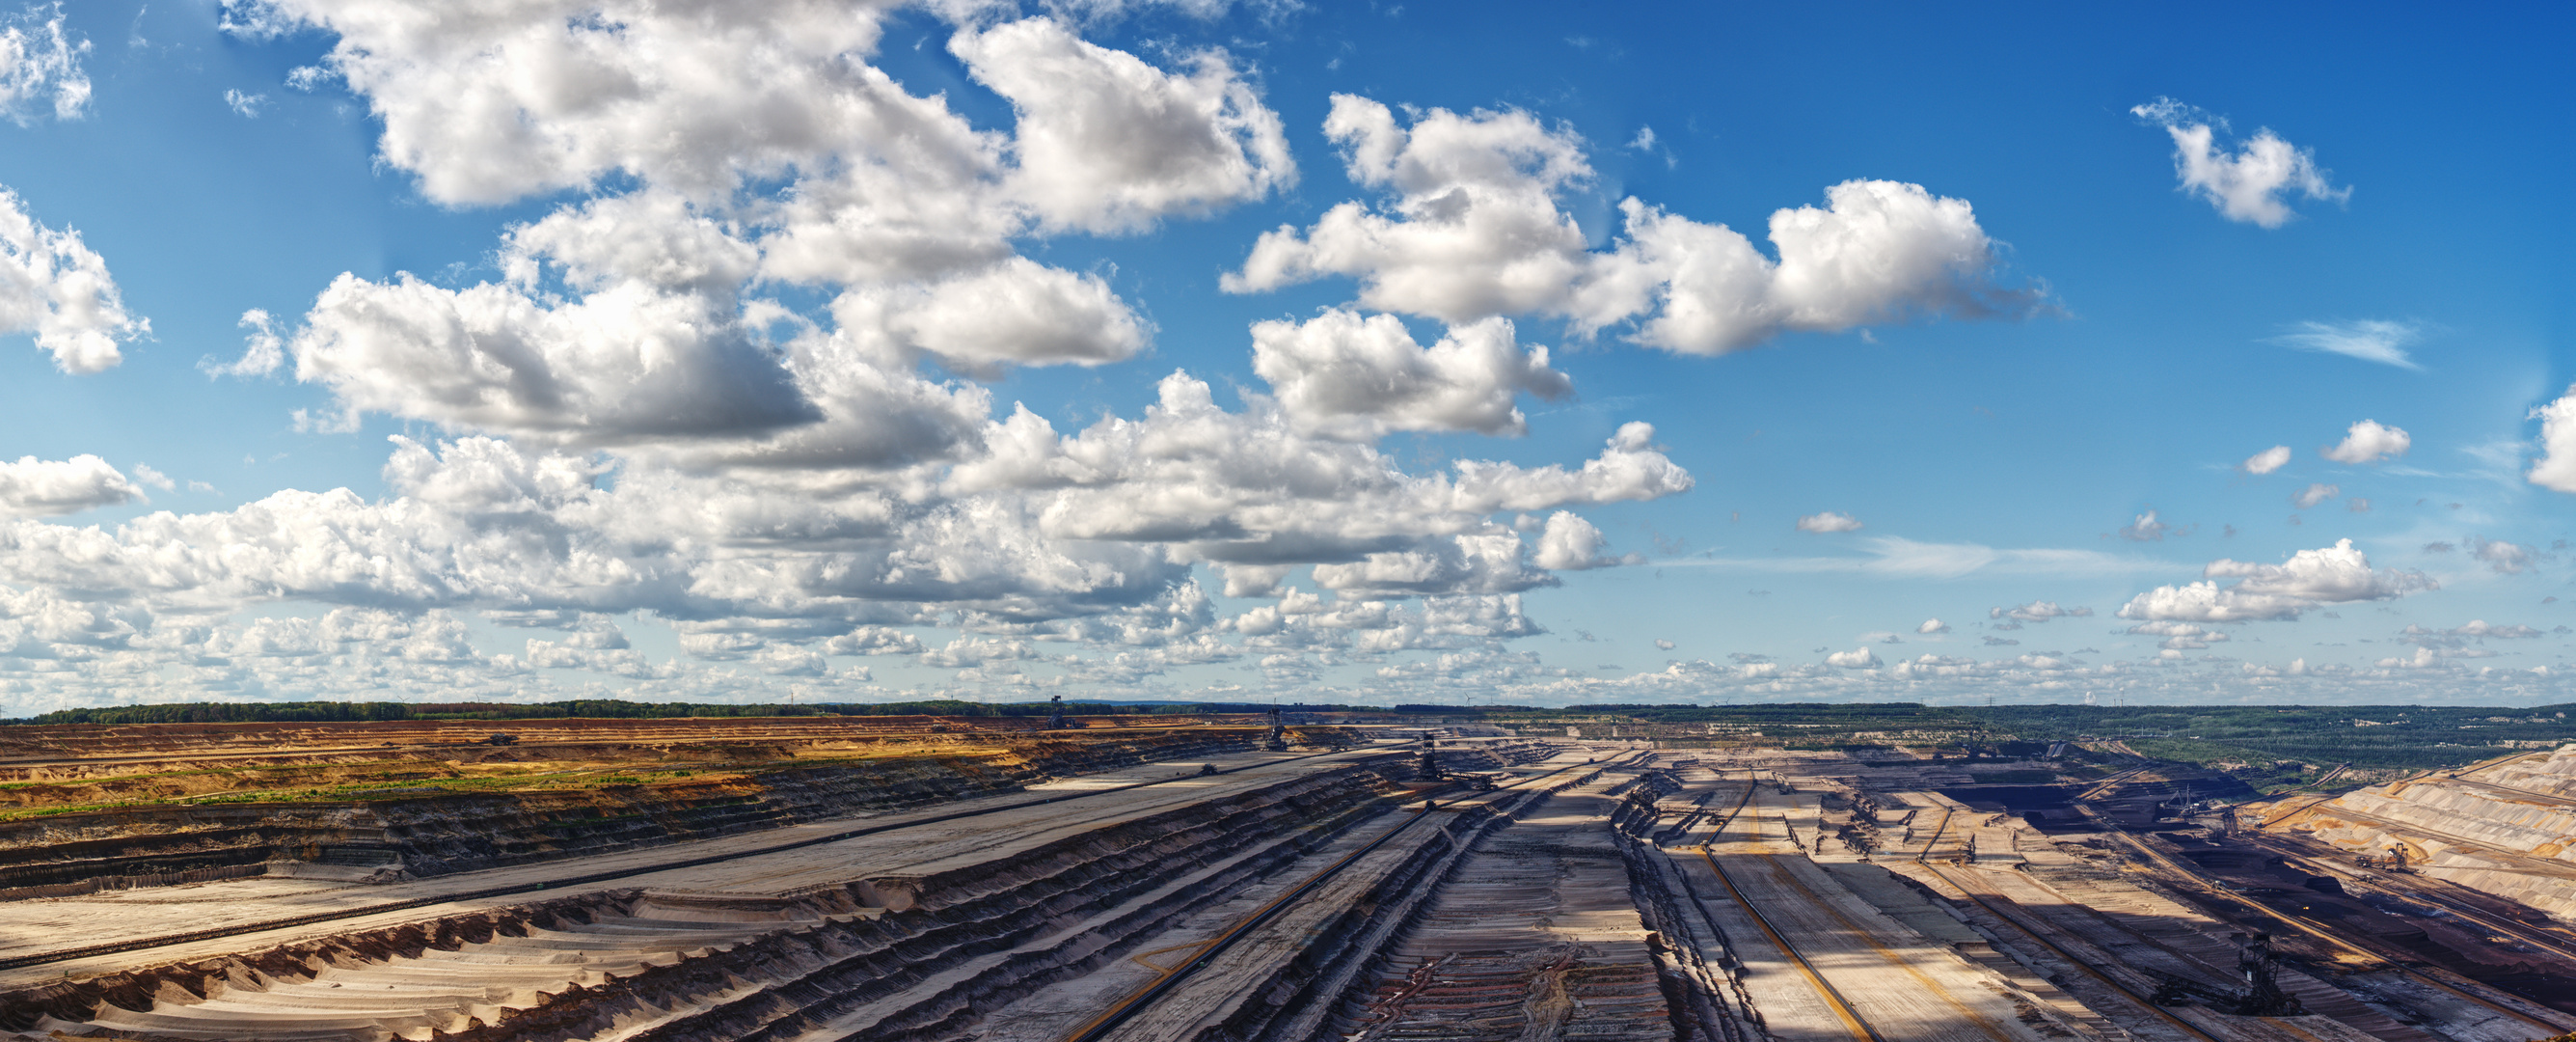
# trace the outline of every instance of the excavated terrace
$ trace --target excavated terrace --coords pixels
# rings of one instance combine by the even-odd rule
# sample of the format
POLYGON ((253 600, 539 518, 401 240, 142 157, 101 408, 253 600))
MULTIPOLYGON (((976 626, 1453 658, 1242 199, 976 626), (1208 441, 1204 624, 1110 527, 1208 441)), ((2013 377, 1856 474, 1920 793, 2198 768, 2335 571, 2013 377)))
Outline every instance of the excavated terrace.
POLYGON ((2576 917, 2576 745, 2550 752, 2527 754, 2459 771, 2438 772, 2346 793, 2329 801, 2310 797, 2277 802, 2262 811, 2270 829, 2300 831, 2341 850, 2378 855, 2399 848, 2422 873, 2567 917, 2576 917))
MULTIPOLYGON (((179 923, 271 929, 0 969, 0 1031, 129 1040, 737 1042, 1271 1042, 1583 1039, 1766 1042, 1809 1039, 2519 1042, 2576 1028, 2576 1011, 2550 1007, 2553 981, 2576 981, 2576 945, 2541 913, 2424 876, 2383 875, 2319 860, 2312 834, 2232 836, 2160 816, 2156 805, 2188 782, 2147 773, 2031 794, 1987 780, 2049 770, 2048 764, 1867 763, 1825 752, 1694 753, 1452 737, 1430 755, 1444 780, 1422 779, 1424 748, 1391 740, 1355 751, 1198 753, 1000 792, 964 788, 852 814, 689 840, 600 845, 597 853, 377 883, 270 877, 0 903, 0 959, 43 958, 66 937, 139 940, 179 923)), ((2547 792, 2558 770, 2536 758, 2441 782, 2424 804, 2449 810, 2547 792)), ((2497 844, 2520 834, 2452 823, 2452 836, 2497 844)), ((2531 843, 2508 852, 2544 862, 2558 853, 2531 843)))
POLYGON ((21 758, 0 769, 52 778, 0 785, 0 901, 88 892, 99 878, 186 881, 257 873, 390 880, 617 852, 1017 790, 1029 783, 1145 762, 1246 749, 1261 732, 1249 727, 1121 726, 1052 733, 919 718, 788 718, 744 721, 509 721, 515 744, 498 746, 464 740, 494 732, 490 721, 472 728, 412 721, 330 725, 172 725, 5 729, 0 735, 21 758), (145 763, 126 754, 131 746, 166 750, 170 759, 145 763), (379 738, 388 751, 370 755, 357 742, 379 738))

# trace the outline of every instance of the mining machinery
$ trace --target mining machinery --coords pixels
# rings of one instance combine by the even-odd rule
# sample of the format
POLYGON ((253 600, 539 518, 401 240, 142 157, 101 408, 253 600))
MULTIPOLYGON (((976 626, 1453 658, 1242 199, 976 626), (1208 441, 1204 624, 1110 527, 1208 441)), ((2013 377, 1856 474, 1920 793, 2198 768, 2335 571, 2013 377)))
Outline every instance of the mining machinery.
POLYGON ((2162 982, 2153 999, 2158 1005, 2175 1005, 2194 1000, 2212 1009, 2236 1015, 2269 1017, 2296 1016, 2305 1013, 2301 999, 2283 989, 2277 981, 2278 956, 2272 948, 2270 934, 2259 933, 2230 935, 2238 950, 2238 973, 2245 986, 2241 992, 2225 990, 2171 974, 2159 973, 2162 982))
POLYGON ((2192 786, 2187 782, 2182 782, 2171 797, 2158 803, 2153 810, 2153 820, 2157 822, 2178 821, 2187 822, 2197 809, 2199 801, 2192 786))
POLYGON ((1437 781, 1444 780, 1444 776, 1436 758, 1436 739, 1432 732, 1424 731, 1420 739, 1422 745, 1417 768, 1417 781, 1437 781))
POLYGON ((1050 712, 1045 725, 1046 730, 1061 730, 1069 728, 1069 723, 1062 700, 1062 695, 1055 695, 1050 700, 1050 712))
POLYGON ((1266 751, 1279 752, 1288 751, 1289 746, 1285 736, 1285 723, 1281 709, 1274 705, 1268 711, 1269 729, 1264 745, 1266 751))

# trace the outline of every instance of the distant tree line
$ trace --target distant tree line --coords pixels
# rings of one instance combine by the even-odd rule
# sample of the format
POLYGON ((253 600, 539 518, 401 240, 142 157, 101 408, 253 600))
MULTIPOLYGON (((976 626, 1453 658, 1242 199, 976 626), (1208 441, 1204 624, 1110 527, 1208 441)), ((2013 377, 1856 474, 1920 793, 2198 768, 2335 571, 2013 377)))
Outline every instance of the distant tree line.
MULTIPOLYGON (((1929 706, 1919 703, 1808 703, 1731 704, 1595 704, 1561 708, 1408 704, 1391 707, 1314 704, 1278 706, 1296 712, 1388 712, 1525 723, 1609 720, 1642 724, 1731 723, 1759 741, 1795 748, 1840 748, 1863 753, 1895 743, 1933 752, 2034 755, 2047 743, 2081 737, 2126 738, 2141 752, 2190 762, 2270 759, 2379 768, 2420 768, 2470 762, 2533 747, 2513 743, 2576 742, 2575 705, 2521 709, 2457 706, 2141 706, 2038 705, 1999 707, 1929 706)), ((1038 717, 1054 708, 1044 701, 1001 704, 949 700, 873 703, 735 705, 588 699, 535 704, 358 702, 208 703, 116 706, 61 710, 6 724, 126 724, 418 720, 626 719, 916 715, 971 717, 1038 717)), ((1079 715, 1264 713, 1269 702, 1068 702, 1064 707, 1079 715)))

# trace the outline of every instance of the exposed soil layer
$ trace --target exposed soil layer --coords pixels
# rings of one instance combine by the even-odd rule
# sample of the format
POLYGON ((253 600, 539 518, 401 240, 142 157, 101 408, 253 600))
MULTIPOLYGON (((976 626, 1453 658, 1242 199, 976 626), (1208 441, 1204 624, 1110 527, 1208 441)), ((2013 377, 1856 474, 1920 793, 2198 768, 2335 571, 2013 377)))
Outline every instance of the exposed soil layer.
POLYGON ((2278 799, 2261 811, 2268 830, 2300 832, 2342 850, 2381 857, 2393 849, 2401 852, 2412 870, 2563 916, 2576 916, 2576 745, 2550 752, 2519 755, 2460 770, 2435 772, 2350 792, 2330 800, 2308 797, 2278 799))
POLYGON ((1343 1005, 1339 1034, 1508 1042, 1531 1037, 1624 1040, 1671 1039, 1674 1033, 1659 965, 1631 897, 1629 873, 1615 835, 1606 825, 1618 804, 1599 781, 1552 797, 1544 805, 1519 808, 1510 824, 1485 836, 1343 1005))
MULTIPOLYGON (((2576 965, 2535 958, 2536 952, 2493 943, 2488 932, 2430 905, 2409 900, 2356 877, 2323 870, 2325 859, 2284 855, 2271 845, 2257 846, 2220 839, 2198 849, 2185 849, 2181 855, 2211 877, 2223 882, 2251 908, 2279 915, 2331 922, 2338 930, 2374 940, 2413 959, 2563 1011, 2576 1014, 2576 965)), ((2316 958, 2330 962, 2333 953, 2319 949, 2316 958)))
POLYGON ((336 762, 266 763, 362 738, 457 738, 456 726, 410 721, 333 725, 163 725, 61 728, 81 734, 21 736, 55 727, 0 730, 21 748, 100 753, 140 746, 167 749, 172 756, 147 770, 75 759, 17 768, 60 775, 127 767, 128 772, 0 786, 0 805, 39 808, 0 823, 0 896, 39 896, 98 877, 153 877, 290 860, 380 870, 384 877, 422 876, 596 854, 1008 791, 1048 778, 1249 747, 1259 729, 1209 726, 1089 728, 1075 732, 985 731, 961 722, 868 718, 846 725, 795 717, 784 721, 509 721, 518 743, 405 749, 399 755, 369 759, 363 749, 329 754, 336 762), (213 750, 242 750, 262 731, 278 742, 256 765, 190 760, 213 750))
MULTIPOLYGON (((127 759, 174 760, 194 755, 293 757, 390 747, 474 745, 497 733, 511 734, 517 745, 604 742, 659 745, 764 740, 791 746, 870 738, 955 733, 1036 733, 1043 722, 1035 718, 902 716, 814 717, 673 718, 653 719, 563 718, 505 720, 95 725, 80 724, 26 725, 0 728, 0 770, 33 771, 77 759, 106 764, 127 759)), ((1258 722, 1254 717, 1112 716, 1073 718, 1084 731, 1114 731, 1206 726, 1247 726, 1258 722)))
MULTIPOLYGON (((1750 1042, 1867 1037, 1929 1042, 2523 1042, 2576 1027, 2576 938, 2542 913, 2423 874, 2364 869, 2313 836, 2233 827, 2172 797, 2212 794, 2197 776, 2143 769, 2081 786, 1971 784, 1945 766, 1864 765, 1834 751, 1760 750, 1707 753, 1474 739, 1382 744, 1343 754, 1215 751, 1267 737, 1258 729, 1200 727, 1059 735, 945 732, 870 739, 757 736, 664 769, 504 745, 493 763, 406 752, 454 787, 541 765, 563 784, 274 802, 315 815, 307 855, 351 873, 390 867, 505 865, 491 873, 366 887, 283 878, 2 906, 25 933, 54 922, 74 933, 157 915, 208 919, 382 899, 380 908, 226 937, 167 938, 149 951, 24 968, 0 999, 0 1037, 292 1042, 1518 1042, 1546 1038, 1750 1042), (984 797, 1048 774, 1149 758, 1149 765, 1056 781, 1032 796, 984 797), (812 842, 745 835, 669 851, 653 844, 774 824, 812 842), (954 798, 969 802, 848 823, 814 816, 954 798), (597 863, 514 864, 597 851, 597 863)), ((251 812, 263 804, 235 803, 144 811, 251 812)))
POLYGON ((1212 800, 926 875, 869 878, 781 895, 617 892, 338 937, 319 942, 36 989, 0 1002, 0 1027, 188 1039, 232 1038, 554 1040, 620 1035, 635 1039, 785 1039, 864 1012, 872 1038, 937 1037, 998 1000, 1118 956, 1118 938, 1145 934, 1377 813, 1393 779, 1370 768, 1349 768, 1212 800))

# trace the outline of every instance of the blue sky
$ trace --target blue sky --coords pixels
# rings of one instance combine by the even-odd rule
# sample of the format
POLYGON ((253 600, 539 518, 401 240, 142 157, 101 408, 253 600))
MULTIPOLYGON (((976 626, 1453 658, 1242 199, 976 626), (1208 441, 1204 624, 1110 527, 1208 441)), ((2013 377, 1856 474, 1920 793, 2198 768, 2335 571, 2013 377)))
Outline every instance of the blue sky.
POLYGON ((11 707, 234 698, 1268 698, 1349 701, 2568 701, 2576 397, 2565 310, 2564 77, 2534 17, 2373 8, 1952 11, 1397 5, 775 5, 729 12, 583 0, 488 5, 470 19, 378 0, 100 3, 8 8, 0 80, 0 701, 11 707))

